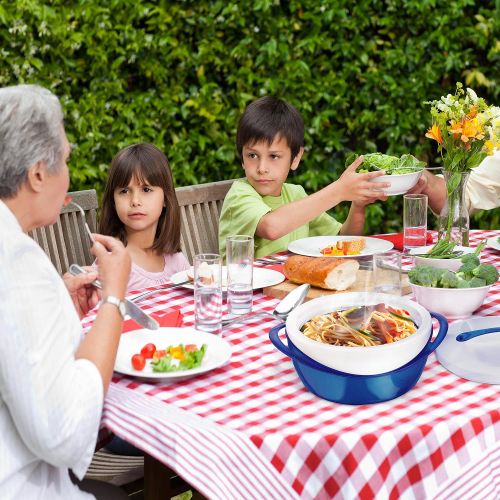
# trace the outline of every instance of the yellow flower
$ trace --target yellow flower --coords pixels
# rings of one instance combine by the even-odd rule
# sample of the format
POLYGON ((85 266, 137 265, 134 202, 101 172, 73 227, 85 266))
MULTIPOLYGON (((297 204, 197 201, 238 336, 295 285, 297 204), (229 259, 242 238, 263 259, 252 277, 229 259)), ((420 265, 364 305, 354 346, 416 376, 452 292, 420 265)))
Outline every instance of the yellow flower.
POLYGON ((431 128, 429 129, 425 135, 428 138, 436 140, 440 145, 443 141, 443 140, 439 126, 437 124, 433 124, 431 128))

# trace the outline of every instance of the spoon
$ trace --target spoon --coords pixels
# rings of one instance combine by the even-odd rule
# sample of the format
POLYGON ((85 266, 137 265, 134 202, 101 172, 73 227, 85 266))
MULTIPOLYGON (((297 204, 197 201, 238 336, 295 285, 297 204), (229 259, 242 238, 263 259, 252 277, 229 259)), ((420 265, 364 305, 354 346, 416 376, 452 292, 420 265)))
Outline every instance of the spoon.
POLYGON ((500 332, 500 327, 495 327, 491 328, 479 329, 461 333, 456 336, 456 340, 460 342, 464 342, 476 337, 483 335, 485 335, 491 333, 500 332))
POLYGON ((263 311, 259 312, 253 312, 239 316, 230 317, 222 320, 222 326, 227 326, 233 323, 238 323, 254 317, 263 316, 269 316, 284 321, 292 310, 303 302, 310 288, 310 284, 303 284, 290 292, 280 301, 272 312, 263 311))

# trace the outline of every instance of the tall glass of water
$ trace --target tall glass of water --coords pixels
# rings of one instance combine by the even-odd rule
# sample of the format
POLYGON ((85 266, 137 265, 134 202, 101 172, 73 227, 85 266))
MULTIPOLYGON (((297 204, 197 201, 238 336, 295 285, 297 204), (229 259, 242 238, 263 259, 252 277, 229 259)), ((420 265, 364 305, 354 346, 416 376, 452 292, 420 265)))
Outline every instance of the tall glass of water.
POLYGON ((427 237, 427 211, 428 199, 427 195, 421 194, 406 194, 403 198, 403 215, 404 237, 404 250, 406 254, 413 248, 425 246, 427 237))
POLYGON ((209 333, 220 334, 222 330, 222 266, 220 254, 199 254, 194 256, 194 286, 195 308, 195 328, 209 333))
POLYGON ((253 237, 245 235, 229 236, 226 241, 228 290, 227 294, 228 312, 234 315, 244 314, 250 312, 252 308, 253 282, 253 272, 254 242, 253 237))

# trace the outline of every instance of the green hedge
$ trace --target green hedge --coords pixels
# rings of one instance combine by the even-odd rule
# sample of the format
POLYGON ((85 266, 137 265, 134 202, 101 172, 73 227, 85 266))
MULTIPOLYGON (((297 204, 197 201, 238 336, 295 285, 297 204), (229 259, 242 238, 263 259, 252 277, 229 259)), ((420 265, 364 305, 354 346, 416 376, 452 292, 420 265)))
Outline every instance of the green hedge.
MULTIPOLYGON (((135 141, 150 141, 165 151, 170 160, 178 186, 240 176, 242 172, 235 155, 234 138, 238 118, 247 103, 260 95, 273 94, 286 98, 300 109, 306 124, 306 155, 294 179, 312 191, 339 177, 348 151, 401 153, 410 152, 435 164, 435 146, 423 137, 430 120, 429 108, 422 103, 454 90, 456 80, 464 81, 482 96, 498 104, 500 64, 499 18, 494 0, 399 0, 353 0, 297 1, 246 0, 157 2, 109 0, 104 7, 91 0, 38 2, 31 0, 19 0, 0 4, 0 85, 33 82, 48 86, 63 99, 68 136, 75 147, 71 160, 72 189, 95 187, 101 192, 111 158, 119 149, 135 141)), ((369 206, 367 231, 401 229, 401 197, 394 197, 386 204, 369 206)), ((499 210, 480 214, 473 220, 476 226, 499 227, 499 210)), ((339 219, 345 214, 346 206, 337 209, 339 219)))

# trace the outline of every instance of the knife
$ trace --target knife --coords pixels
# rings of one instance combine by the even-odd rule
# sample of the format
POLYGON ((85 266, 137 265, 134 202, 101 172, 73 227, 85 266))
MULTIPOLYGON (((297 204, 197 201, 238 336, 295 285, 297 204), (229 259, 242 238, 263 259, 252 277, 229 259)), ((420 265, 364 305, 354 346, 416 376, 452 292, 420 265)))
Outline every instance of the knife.
MULTIPOLYGON (((129 300, 128 299, 124 299, 126 314, 136 321, 137 323, 146 328, 151 330, 155 330, 159 328, 158 322, 147 314, 138 306, 129 300)), ((72 264, 69 268, 69 272, 73 275, 78 275, 84 273, 88 272, 80 266, 76 264, 72 264)), ((97 288, 102 289, 102 285, 100 281, 96 279, 91 283, 97 288)))

